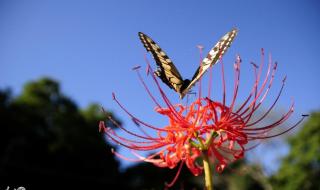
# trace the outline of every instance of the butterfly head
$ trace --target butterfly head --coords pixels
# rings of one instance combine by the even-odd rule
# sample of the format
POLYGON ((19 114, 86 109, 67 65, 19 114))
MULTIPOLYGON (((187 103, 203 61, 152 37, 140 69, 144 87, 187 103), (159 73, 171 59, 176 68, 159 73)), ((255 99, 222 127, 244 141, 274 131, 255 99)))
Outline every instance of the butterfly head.
POLYGON ((211 66, 215 65, 222 56, 226 51, 232 42, 236 35, 238 30, 234 28, 229 32, 222 37, 213 48, 209 51, 208 55, 204 58, 199 67, 196 71, 191 80, 183 80, 179 72, 171 60, 165 52, 160 48, 158 44, 153 41, 150 37, 141 32, 138 34, 141 41, 147 51, 151 53, 157 65, 157 70, 153 73, 158 77, 169 87, 179 93, 181 99, 187 94, 195 83, 200 80, 202 76, 211 66))
POLYGON ((191 82, 189 79, 185 79, 185 81, 184 79, 181 87, 179 91, 180 99, 183 99, 186 94, 190 89, 189 87, 189 90, 186 90, 189 86, 191 82))
POLYGON ((181 92, 188 87, 191 81, 189 79, 185 79, 184 81, 183 79, 183 83, 180 89, 181 92))

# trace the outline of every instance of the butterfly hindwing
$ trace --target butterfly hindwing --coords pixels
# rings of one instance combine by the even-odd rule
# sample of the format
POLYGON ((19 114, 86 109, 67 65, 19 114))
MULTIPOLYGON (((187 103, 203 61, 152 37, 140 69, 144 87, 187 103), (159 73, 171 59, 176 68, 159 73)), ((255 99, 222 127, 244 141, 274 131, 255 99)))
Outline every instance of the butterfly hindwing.
POLYGON ((180 93, 181 86, 183 85, 183 80, 180 74, 175 66, 171 60, 164 51, 160 48, 158 44, 157 44, 149 37, 140 31, 139 34, 140 39, 147 51, 151 52, 155 61, 158 67, 155 73, 161 80, 171 88, 173 88, 176 92, 180 93))
POLYGON ((185 95, 191 88, 202 76, 208 69, 209 68, 218 62, 218 61, 224 54, 230 46, 232 42, 237 34, 237 29, 232 29, 232 30, 223 36, 209 52, 206 58, 204 58, 201 64, 196 71, 192 78, 190 83, 183 89, 181 89, 180 97, 183 98, 185 95))

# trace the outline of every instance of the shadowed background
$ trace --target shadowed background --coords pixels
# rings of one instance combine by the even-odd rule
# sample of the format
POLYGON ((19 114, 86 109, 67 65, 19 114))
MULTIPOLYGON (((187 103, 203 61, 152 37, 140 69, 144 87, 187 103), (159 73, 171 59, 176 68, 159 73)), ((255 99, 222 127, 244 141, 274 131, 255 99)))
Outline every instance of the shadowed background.
MULTIPOLYGON (((137 65, 145 65, 144 57, 145 51, 139 40, 137 33, 141 31, 153 38, 171 58, 183 76, 190 78, 196 69, 199 62, 199 54, 196 47, 199 43, 205 47, 205 53, 213 46, 220 37, 234 27, 239 28, 239 34, 225 56, 224 61, 227 69, 232 70, 235 55, 239 53, 243 59, 240 97, 245 97, 251 87, 245 84, 252 82, 252 71, 249 61, 260 62, 260 48, 264 48, 279 64, 275 87, 279 88, 282 79, 286 74, 288 78, 284 93, 278 105, 279 114, 288 107, 293 97, 295 102, 295 114, 291 122, 295 121, 302 113, 309 113, 319 109, 319 73, 320 67, 318 61, 320 36, 319 13, 320 4, 316 1, 267 1, 263 2, 251 1, 164 1, 158 2, 150 1, 10 1, 2 0, 0 4, 0 87, 3 92, 3 125, 1 123, 3 144, 1 163, 4 179, 1 185, 29 185, 30 179, 17 183, 24 176, 55 176, 63 176, 58 182, 69 181, 71 185, 89 177, 87 184, 103 184, 118 183, 116 179, 125 179, 119 175, 131 175, 138 170, 130 169, 126 174, 118 173, 119 165, 124 170, 129 166, 128 162, 116 163, 101 135, 97 134, 97 121, 102 118, 98 107, 90 109, 90 104, 94 102, 105 107, 108 111, 113 112, 127 129, 133 125, 131 121, 112 100, 111 93, 115 92, 122 103, 132 112, 142 119, 162 127, 166 122, 160 117, 155 117, 152 104, 131 68, 137 65), (89 170, 78 169, 86 159, 89 170), (80 170, 84 173, 70 181, 76 170, 80 170), (32 165, 32 160, 41 156, 41 160, 32 165), (18 164, 24 156, 31 160, 18 164), (30 81, 34 82, 23 90, 23 85, 30 81), (18 178, 15 172, 21 170, 25 168, 18 178), (96 169, 92 169, 90 163, 97 163, 96 169), (4 91, 7 87, 11 89, 11 94, 4 91), (93 146, 97 152, 89 154, 93 146), (90 148, 81 147, 91 143, 90 148), (108 164, 100 167, 99 162, 108 164), (113 176, 104 181, 112 172, 113 176), (53 168, 59 169, 51 174, 53 168), (71 167, 66 169, 65 164, 71 167)), ((291 150, 279 138, 250 154, 250 163, 262 164, 263 173, 271 175, 278 171, 279 163, 279 156, 288 154, 291 150)), ((177 95, 173 91, 163 87, 172 100, 177 100, 177 95)), ((219 98, 220 85, 214 80, 214 95, 219 98)), ((153 173, 159 169, 149 166, 153 173)), ((220 72, 219 67, 215 67, 213 72, 220 72)), ((266 101, 267 105, 272 102, 272 98, 266 101)), ((231 85, 233 79, 227 75, 231 85)), ((37 180, 31 181, 34 185, 37 180)))

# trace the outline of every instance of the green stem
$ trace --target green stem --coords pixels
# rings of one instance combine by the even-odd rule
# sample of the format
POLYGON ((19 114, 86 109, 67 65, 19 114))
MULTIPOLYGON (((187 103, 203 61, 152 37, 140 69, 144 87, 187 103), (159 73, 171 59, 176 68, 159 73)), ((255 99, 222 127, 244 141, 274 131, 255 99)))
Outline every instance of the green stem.
POLYGON ((213 181, 212 172, 211 174, 212 170, 211 169, 209 160, 207 151, 204 151, 203 154, 203 163, 205 179, 205 184, 206 190, 213 190, 213 181))

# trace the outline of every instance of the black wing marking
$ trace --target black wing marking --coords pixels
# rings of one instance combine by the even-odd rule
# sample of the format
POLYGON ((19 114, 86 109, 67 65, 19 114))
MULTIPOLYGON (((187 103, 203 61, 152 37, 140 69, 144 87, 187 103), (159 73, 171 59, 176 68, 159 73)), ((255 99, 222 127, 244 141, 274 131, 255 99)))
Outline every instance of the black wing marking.
POLYGON ((229 32, 223 36, 209 52, 206 58, 204 58, 201 64, 198 68, 193 76, 191 81, 187 79, 183 81, 183 79, 171 60, 161 48, 149 37, 143 33, 139 32, 140 39, 147 51, 151 52, 156 62, 158 67, 155 73, 163 82, 180 94, 181 100, 188 92, 210 67, 217 63, 220 57, 224 55, 224 54, 230 46, 234 39, 237 34, 238 30, 234 28, 229 32))
POLYGON ((158 67, 155 73, 161 80, 171 88, 173 88, 176 92, 180 93, 180 90, 184 82, 180 74, 175 66, 171 60, 161 48, 149 37, 140 31, 139 34, 140 39, 147 51, 151 52, 155 60, 158 67))

